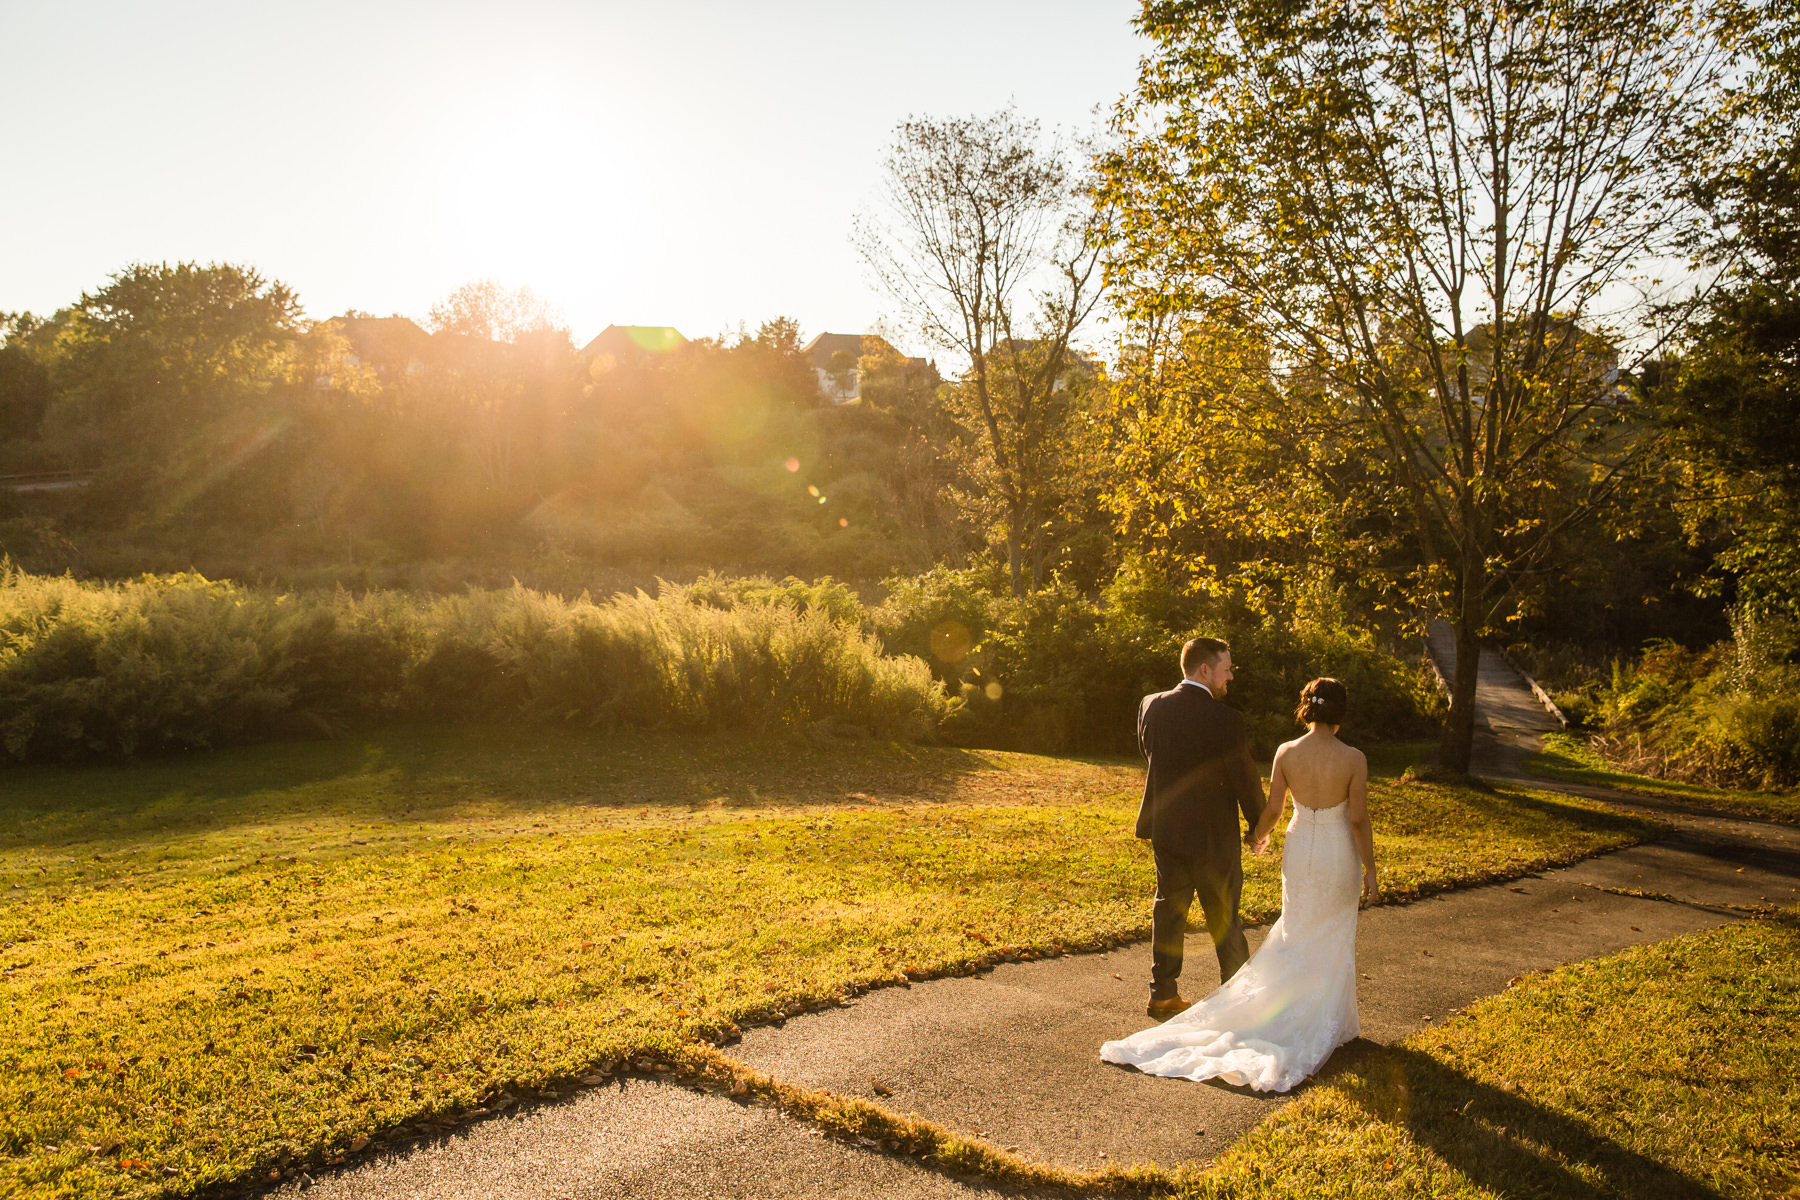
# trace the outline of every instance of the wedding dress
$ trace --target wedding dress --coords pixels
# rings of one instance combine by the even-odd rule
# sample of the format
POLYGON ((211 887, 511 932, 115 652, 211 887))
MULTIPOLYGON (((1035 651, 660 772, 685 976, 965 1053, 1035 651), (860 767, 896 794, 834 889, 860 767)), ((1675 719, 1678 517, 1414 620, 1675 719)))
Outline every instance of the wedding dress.
POLYGON ((1296 803, 1285 837, 1282 865, 1282 914, 1254 956, 1234 977, 1198 1003, 1160 1025, 1102 1046, 1101 1058, 1156 1075, 1201 1080, 1213 1078, 1262 1091, 1286 1092, 1317 1070, 1337 1047, 1357 1036, 1360 1028, 1356 994, 1355 942, 1362 869, 1343 802, 1330 809, 1313 809, 1296 803))

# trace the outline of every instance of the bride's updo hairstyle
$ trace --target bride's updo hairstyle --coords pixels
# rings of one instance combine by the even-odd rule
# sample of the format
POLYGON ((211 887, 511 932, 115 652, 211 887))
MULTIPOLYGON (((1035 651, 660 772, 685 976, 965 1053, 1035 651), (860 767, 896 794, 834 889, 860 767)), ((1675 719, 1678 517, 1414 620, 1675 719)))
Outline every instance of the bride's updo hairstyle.
POLYGON ((1302 724, 1315 722, 1341 727, 1347 712, 1348 694, 1345 685, 1338 679, 1325 677, 1312 680, 1303 688, 1295 714, 1297 721, 1302 724))

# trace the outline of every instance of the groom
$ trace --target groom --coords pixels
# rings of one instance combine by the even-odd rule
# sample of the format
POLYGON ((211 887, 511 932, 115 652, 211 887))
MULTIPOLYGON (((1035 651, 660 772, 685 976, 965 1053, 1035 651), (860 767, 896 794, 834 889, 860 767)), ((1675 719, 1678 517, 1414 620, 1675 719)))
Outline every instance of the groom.
POLYGON ((1242 872, 1237 815, 1241 810, 1248 830, 1254 829, 1265 804, 1261 778, 1250 757, 1242 714, 1220 702, 1233 676, 1230 646, 1221 640, 1201 636, 1184 644, 1180 661, 1184 680, 1173 690, 1144 697, 1138 715, 1139 746, 1148 761, 1148 773, 1135 836, 1150 840, 1155 860, 1157 890, 1153 910, 1153 961, 1149 1016, 1161 1022, 1191 1006, 1178 994, 1188 910, 1198 895, 1219 962, 1222 982, 1231 978, 1250 956, 1239 917, 1242 872))

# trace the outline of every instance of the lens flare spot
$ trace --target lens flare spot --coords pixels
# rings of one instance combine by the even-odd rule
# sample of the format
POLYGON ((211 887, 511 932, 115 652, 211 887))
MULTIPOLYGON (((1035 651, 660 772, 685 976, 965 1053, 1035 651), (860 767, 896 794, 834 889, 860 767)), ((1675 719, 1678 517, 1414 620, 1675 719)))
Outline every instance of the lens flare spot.
POLYGON ((797 472, 800 467, 800 462, 798 458, 794 457, 790 457, 784 462, 785 469, 791 473, 797 472))
POLYGON ((949 663, 959 662, 968 655, 972 647, 972 637, 967 627, 959 621, 944 621, 931 630, 930 642, 933 655, 940 660, 949 663))
POLYGON ((847 527, 849 523, 847 518, 839 518, 838 523, 840 527, 847 527))
POLYGON ((807 490, 809 495, 817 498, 820 494, 820 489, 815 485, 809 485, 807 490))
POLYGON ((987 684, 984 690, 985 694, 990 701, 999 701, 1003 693, 1002 685, 997 681, 992 681, 987 684))
POLYGON ((827 498, 822 495, 819 498, 819 502, 821 505, 827 503, 827 498))

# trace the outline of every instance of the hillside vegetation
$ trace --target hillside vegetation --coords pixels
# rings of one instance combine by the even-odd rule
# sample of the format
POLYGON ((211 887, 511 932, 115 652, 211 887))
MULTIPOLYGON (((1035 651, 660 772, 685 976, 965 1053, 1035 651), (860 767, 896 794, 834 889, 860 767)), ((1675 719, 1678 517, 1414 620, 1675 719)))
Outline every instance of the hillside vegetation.
POLYGON ((715 577, 646 593, 569 599, 521 587, 439 596, 387 591, 284 593, 184 574, 105 583, 35 575, 0 567, 0 745, 12 761, 32 761, 194 749, 279 736, 343 736, 401 718, 525 720, 580 728, 634 726, 697 731, 778 730, 1048 750, 1132 750, 1137 698, 1175 683, 1179 645, 1197 621, 1236 636, 1246 679, 1234 702, 1245 705, 1262 753, 1293 730, 1290 699, 1310 673, 1334 671, 1352 684, 1357 737, 1394 737, 1431 728, 1433 699, 1411 666, 1380 650, 1369 636, 1316 618, 1282 623, 1187 605, 1153 612, 1154 595, 1120 590, 1094 601, 1057 589, 1016 602, 993 597, 954 572, 895 581, 887 603, 870 609, 842 584, 715 577))

